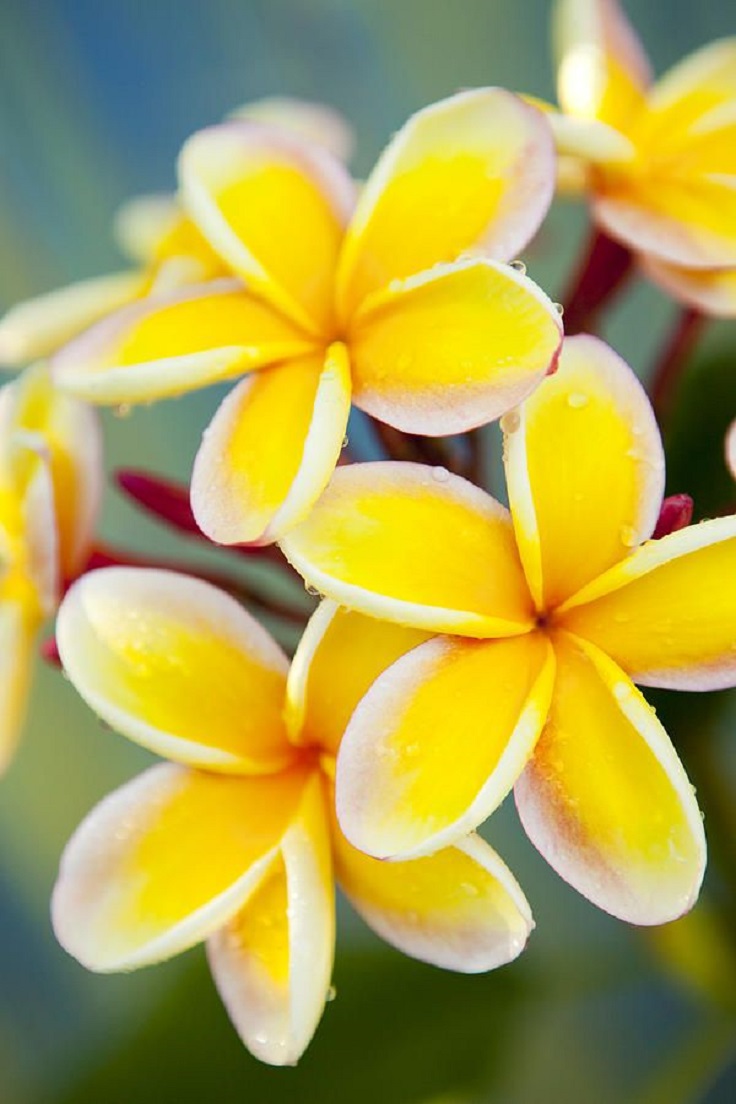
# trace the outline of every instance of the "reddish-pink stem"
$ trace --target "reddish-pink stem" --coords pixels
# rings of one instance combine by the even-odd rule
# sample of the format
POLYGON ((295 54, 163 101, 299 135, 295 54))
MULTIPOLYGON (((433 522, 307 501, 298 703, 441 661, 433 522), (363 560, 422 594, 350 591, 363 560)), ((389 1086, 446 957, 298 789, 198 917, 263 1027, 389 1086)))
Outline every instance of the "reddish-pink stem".
POLYGON ((570 335, 582 332, 595 332, 600 311, 622 287, 631 273, 633 266, 633 257, 629 249, 609 237, 601 230, 594 228, 589 238, 585 253, 563 299, 565 334, 570 335))
POLYGON ((665 422, 670 412, 675 392, 685 365, 703 329, 706 317, 692 307, 682 307, 679 312, 675 323, 667 338, 656 362, 650 378, 650 395, 654 409, 660 423, 665 422))

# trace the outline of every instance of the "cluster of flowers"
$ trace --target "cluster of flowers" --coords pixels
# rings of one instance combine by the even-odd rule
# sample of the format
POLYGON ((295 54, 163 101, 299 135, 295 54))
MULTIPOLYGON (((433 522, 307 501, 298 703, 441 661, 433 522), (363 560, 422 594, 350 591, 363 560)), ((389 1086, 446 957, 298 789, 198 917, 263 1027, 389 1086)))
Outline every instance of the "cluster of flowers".
POLYGON ((365 183, 356 188, 345 167, 350 135, 339 117, 315 105, 266 101, 188 139, 180 156, 177 198, 137 201, 118 224, 140 270, 91 281, 14 308, 0 324, 0 350, 7 363, 46 357, 1 392, 0 413, 0 757, 8 759, 19 727, 35 637, 61 598, 55 641, 68 677, 93 710, 119 731, 172 762, 154 767, 98 805, 67 845, 52 905, 60 943, 93 971, 131 970, 206 940, 215 981, 245 1046, 268 1063, 294 1063, 310 1041, 329 993, 334 947, 334 879, 373 929, 407 954, 459 972, 486 971, 518 956, 533 925, 529 905, 509 869, 475 830, 513 789, 523 828, 556 871, 597 906, 633 924, 659 924, 682 914, 697 898, 705 863, 705 839, 695 796, 666 733, 635 684, 704 691, 736 684, 736 517, 691 525, 681 501, 664 500, 664 462, 657 421, 634 372, 596 336, 563 336, 560 311, 513 260, 538 230, 558 186, 586 190, 596 222, 675 297, 710 314, 736 314, 736 40, 705 47, 651 88, 642 50, 613 0, 564 0, 558 6, 560 111, 496 88, 463 92, 418 113, 395 135, 365 183), (204 434, 191 477, 191 509, 201 532, 220 545, 279 545, 287 561, 324 598, 306 627, 292 662, 238 601, 199 578, 149 567, 111 566, 89 572, 102 457, 92 405, 146 403, 228 379, 239 379, 204 434), (437 455, 437 438, 455 438, 500 417, 510 510, 447 466, 399 460, 340 464, 351 404, 403 455, 437 455))

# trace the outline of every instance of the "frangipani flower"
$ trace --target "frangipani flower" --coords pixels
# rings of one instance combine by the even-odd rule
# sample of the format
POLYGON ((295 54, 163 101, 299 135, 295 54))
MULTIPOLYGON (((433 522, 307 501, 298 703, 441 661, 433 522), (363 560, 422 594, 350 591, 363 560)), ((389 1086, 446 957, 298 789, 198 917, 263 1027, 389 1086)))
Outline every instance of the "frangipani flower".
MULTIPOLYGON (((183 212, 174 195, 142 196, 125 204, 116 217, 115 229, 118 246, 136 268, 84 280, 17 304, 0 320, 0 367, 12 368, 49 355, 94 323, 123 306, 156 290, 160 291, 225 275, 227 269, 183 212)), ((334 110, 320 104, 283 97, 272 97, 242 106, 232 116, 264 121, 278 130, 295 134, 324 148, 341 159, 347 159, 352 149, 352 133, 346 122, 334 110)))
POLYGON ((232 1019, 246 1046, 260 1059, 276 1064, 294 1063, 308 1044, 321 1015, 330 984, 334 944, 334 874, 359 913, 383 938, 406 953, 443 967, 466 972, 485 971, 513 959, 521 952, 532 924, 528 906, 514 878, 490 847, 474 835, 417 862, 382 864, 354 850, 341 834, 333 814, 334 755, 350 711, 381 669, 428 636, 323 605, 310 623, 291 669, 276 643, 234 600, 200 580, 149 569, 109 568, 85 575, 67 594, 58 619, 58 647, 71 682, 99 715, 133 740, 176 762, 151 768, 106 799, 84 821, 66 849, 53 899, 54 928, 65 949, 96 971, 126 970, 153 963, 206 940, 212 974, 232 1019))
POLYGON ((717 41, 687 57, 652 85, 649 60, 616 0, 558 0, 554 27, 558 62, 558 98, 565 116, 550 116, 557 136, 563 175, 591 194, 594 217, 603 229, 637 253, 647 273, 671 294, 707 313, 728 316, 736 313, 736 37, 717 41))
POLYGON ((531 238, 550 204, 554 172, 551 136, 542 115, 505 90, 485 89, 460 94, 415 114, 389 144, 354 205, 354 186, 341 164, 321 150, 254 123, 236 122, 202 131, 187 142, 180 158, 181 198, 191 219, 234 275, 241 277, 152 298, 117 313, 68 346, 56 359, 56 379, 71 392, 97 403, 141 403, 247 374, 224 400, 205 436, 194 466, 191 502, 200 527, 215 541, 269 543, 304 517, 334 471, 344 439, 351 402, 390 425, 414 434, 442 435, 462 431, 496 418, 528 394, 554 365, 561 338, 561 322, 552 302, 523 274, 507 263, 531 238))
POLYGON ((701 817, 683 768, 652 708, 633 684, 705 691, 736 684, 736 517, 717 518, 648 542, 658 519, 664 484, 663 452, 651 406, 633 373, 606 345, 591 336, 566 339, 557 373, 503 421, 510 514, 485 492, 444 470, 391 462, 342 467, 307 520, 281 543, 290 561, 309 583, 334 600, 365 614, 444 635, 417 646, 379 677, 353 714, 338 757, 336 801, 341 825, 350 843, 376 857, 416 857, 448 845, 483 821, 513 788, 526 833, 561 876, 598 906, 635 924, 659 924, 684 912, 697 897, 706 859, 701 817))
POLYGON ((6 768, 15 749, 24 718, 33 665, 33 649, 43 621, 56 608, 62 584, 81 570, 86 558, 100 494, 102 473, 101 448, 96 415, 81 403, 52 389, 47 370, 39 366, 27 370, 18 380, 0 389, 0 774, 6 768))

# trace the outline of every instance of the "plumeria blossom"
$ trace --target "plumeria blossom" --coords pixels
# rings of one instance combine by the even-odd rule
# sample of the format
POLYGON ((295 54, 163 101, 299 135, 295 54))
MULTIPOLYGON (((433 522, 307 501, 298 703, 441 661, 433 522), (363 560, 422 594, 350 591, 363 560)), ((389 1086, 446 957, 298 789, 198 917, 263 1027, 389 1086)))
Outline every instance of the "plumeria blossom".
POLYGON ((368 615, 442 634, 416 647, 377 679, 350 720, 338 757, 336 801, 341 825, 350 843, 375 857, 407 859, 448 845, 484 820, 514 786, 518 810, 530 839, 562 877, 597 905, 632 924, 663 923, 688 909, 697 897, 706 859, 703 827, 692 789, 664 729, 635 684, 704 691, 736 684, 736 517, 717 518, 648 541, 658 520, 664 485, 663 450, 651 406, 630 368, 598 338, 580 336, 565 340, 558 372, 503 421, 510 513, 482 490, 442 469, 390 462, 342 467, 309 517, 281 543, 289 559, 308 582, 332 599, 368 615))
MULTIPOLYGON (((94 323, 127 304, 151 293, 226 275, 227 270, 172 195, 141 196, 125 204, 115 219, 115 235, 122 253, 135 266, 126 270, 81 281, 14 305, 0 321, 0 367, 12 368, 51 354, 94 323)), ((266 121, 273 128, 298 135, 330 151, 336 157, 347 159, 352 149, 352 131, 339 114, 325 105, 283 97, 272 97, 245 105, 233 113, 234 117, 266 121)))
POLYGON ((58 616, 58 645, 68 677, 94 710, 121 733, 174 762, 155 766, 104 800, 81 825, 65 851, 53 900, 53 924, 63 946, 91 970, 127 970, 162 960, 205 940, 215 984, 244 1043, 257 1057, 274 1064, 294 1063, 309 1044, 329 991, 334 949, 334 877, 363 918, 387 941, 410 955, 464 973, 485 971, 513 959, 522 950, 531 927, 529 908, 513 876, 488 844, 472 834, 426 859, 386 865, 355 851, 342 836, 333 813, 334 756, 350 712, 378 673, 429 634, 382 623, 325 603, 311 620, 291 668, 273 639, 236 601, 204 582, 170 572, 115 567, 88 573, 69 591, 58 616))
POLYGON ((87 556, 101 489, 101 448, 96 416, 87 406, 54 390, 44 367, 34 367, 0 390, 0 774, 6 768, 15 749, 24 718, 33 665, 33 650, 44 619, 55 610, 63 584, 82 569, 87 556))
POLYGON ((653 84, 648 57, 616 0, 557 0, 554 29, 558 68, 558 96, 563 115, 549 115, 557 137, 563 186, 590 192, 595 220, 609 234, 635 251, 649 276, 677 298, 711 315, 736 315, 736 38, 719 40, 694 52, 653 84))
POLYGON ((181 201, 195 226, 231 273, 231 278, 149 298, 106 319, 60 353, 55 360, 56 379, 72 393, 96 403, 143 403, 228 379, 243 377, 224 401, 205 434, 192 474, 192 505, 202 530, 218 543, 269 543, 304 517, 329 480, 343 444, 351 402, 378 419, 412 434, 443 435, 463 431, 498 417, 532 391, 556 362, 562 326, 554 305, 520 270, 506 263, 529 241, 547 210, 554 186, 552 135, 541 113, 502 89, 464 92, 419 112, 394 136, 355 202, 355 188, 341 163, 319 148, 255 122, 236 121, 196 133, 184 146, 179 163, 181 201))

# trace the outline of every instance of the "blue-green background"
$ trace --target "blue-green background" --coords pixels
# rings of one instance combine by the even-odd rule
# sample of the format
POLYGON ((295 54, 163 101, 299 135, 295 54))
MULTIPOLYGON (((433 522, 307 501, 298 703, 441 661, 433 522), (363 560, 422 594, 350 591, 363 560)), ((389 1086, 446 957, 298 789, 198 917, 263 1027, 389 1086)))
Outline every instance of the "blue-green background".
MULTIPOLYGON (((98 724, 55 670, 40 669, 24 746, 0 790, 0 1104, 127 1104, 133 1102, 317 1101, 448 1104, 487 1101, 502 1104, 724 1104, 736 1099, 732 1022, 727 991, 734 976, 728 947, 695 934, 691 942, 718 980, 705 996, 663 957, 661 943, 596 912, 555 878, 524 839, 512 809, 503 809, 487 833, 516 871, 532 902, 538 928, 522 961, 485 978, 454 977, 408 961, 380 946, 355 919, 345 915, 336 974, 337 1000, 328 1006, 317 1040, 297 1071, 262 1068, 242 1050, 209 984, 200 949, 159 968, 122 978, 89 976, 56 946, 49 928, 47 903, 62 843, 90 805, 149 759, 98 724)), ((364 174, 387 137, 413 110, 458 88, 491 83, 552 98, 552 67, 548 49, 549 3, 538 0, 0 0, 0 307, 68 281, 119 267, 109 228, 116 206, 132 193, 171 190, 176 151, 187 134, 250 99, 277 93, 324 100, 350 116, 360 140, 354 168, 364 174)), ((675 421, 669 445, 678 490, 700 492, 706 510, 721 508, 731 492, 721 460, 720 433, 736 409, 736 347, 729 327, 720 324, 708 333, 675 421)), ((136 413, 125 422, 105 417, 110 465, 131 462, 186 477, 201 429, 218 399, 214 390, 136 413)), ((659 71, 708 39, 736 31, 736 12, 723 0, 650 0, 628 5, 659 71)), ((640 284, 615 310, 606 333, 644 377, 674 311, 656 290, 640 284)), ((710 767, 730 801, 736 736, 723 695, 711 706, 662 703, 684 745, 709 748, 710 767)), ((558 298, 586 227, 583 209, 560 204, 527 257, 531 274, 558 298)), ((111 493, 102 522, 106 537, 140 547, 176 547, 111 493)), ((717 829, 728 835, 728 814, 717 829)))

